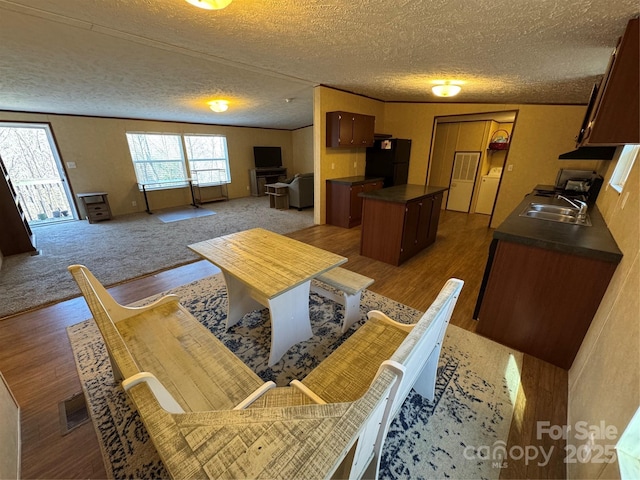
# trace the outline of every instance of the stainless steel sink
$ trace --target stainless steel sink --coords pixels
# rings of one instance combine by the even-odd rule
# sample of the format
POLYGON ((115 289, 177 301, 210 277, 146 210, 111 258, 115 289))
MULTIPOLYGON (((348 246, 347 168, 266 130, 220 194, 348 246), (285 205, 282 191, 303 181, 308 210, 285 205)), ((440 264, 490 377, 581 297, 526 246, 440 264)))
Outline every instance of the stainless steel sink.
POLYGON ((592 225, 588 215, 579 216, 579 210, 567 207, 555 205, 531 203, 523 210, 520 216, 556 222, 575 225, 588 226, 592 225))
POLYGON ((580 213, 574 209, 570 207, 566 207, 558 205, 543 204, 535 203, 531 203, 528 208, 528 210, 553 213, 557 214, 573 216, 576 216, 580 213))

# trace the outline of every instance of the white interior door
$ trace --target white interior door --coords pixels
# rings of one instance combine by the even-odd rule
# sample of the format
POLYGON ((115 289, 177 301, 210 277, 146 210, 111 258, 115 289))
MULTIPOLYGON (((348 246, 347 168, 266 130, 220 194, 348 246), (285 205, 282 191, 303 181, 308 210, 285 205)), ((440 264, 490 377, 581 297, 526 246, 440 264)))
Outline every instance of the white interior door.
POLYGON ((447 200, 447 209, 462 212, 469 212, 471 203, 477 170, 480 158, 480 152, 455 152, 453 168, 447 200))

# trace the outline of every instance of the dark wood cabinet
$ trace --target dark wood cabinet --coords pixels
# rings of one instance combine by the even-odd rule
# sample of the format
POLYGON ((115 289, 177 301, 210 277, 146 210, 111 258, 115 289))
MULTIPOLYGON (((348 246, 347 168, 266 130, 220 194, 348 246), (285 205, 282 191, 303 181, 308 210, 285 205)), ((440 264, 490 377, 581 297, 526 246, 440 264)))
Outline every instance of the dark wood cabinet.
POLYGON ((639 24, 638 17, 629 21, 625 31, 612 55, 606 72, 599 86, 594 88, 582 127, 576 139, 578 146, 613 146, 625 144, 640 144, 640 67, 639 63, 640 53, 639 24))
POLYGON ((359 195, 364 192, 367 192, 379 189, 383 187, 383 178, 367 178, 359 176, 334 179, 330 179, 326 181, 326 223, 332 225, 349 228, 360 225, 362 216, 362 199, 359 195))
POLYGON ((341 111, 326 112, 326 147, 341 147, 345 148, 366 147, 373 146, 374 141, 375 117, 373 116, 341 111))
POLYGON ((479 303, 477 333, 565 369, 570 368, 618 264, 603 260, 506 241, 500 239, 496 243, 494 255, 489 258, 486 286, 479 303))
POLYGON ((413 201, 407 203, 405 209, 405 216, 403 228, 402 244, 400 256, 400 262, 404 261, 435 242, 443 194, 433 196, 413 201))
POLYGON ((436 196, 431 197, 432 205, 431 210, 431 214, 429 220, 429 225, 427 239, 427 246, 435 242, 437 234, 438 225, 442 207, 441 206, 443 198, 443 194, 435 195, 436 196))
POLYGON ((36 254, 37 251, 34 245, 33 234, 29 225, 17 194, 2 159, 0 158, 0 226, 0 250, 3 256, 8 256, 21 253, 29 253, 36 254))
POLYGON ((360 254, 394 265, 399 265, 435 242, 443 195, 446 188, 411 185, 403 185, 385 189, 370 196, 364 195, 360 254))
POLYGON ((374 142, 375 120, 374 116, 355 114, 353 122, 353 145, 364 147, 369 147, 373 146, 374 142))

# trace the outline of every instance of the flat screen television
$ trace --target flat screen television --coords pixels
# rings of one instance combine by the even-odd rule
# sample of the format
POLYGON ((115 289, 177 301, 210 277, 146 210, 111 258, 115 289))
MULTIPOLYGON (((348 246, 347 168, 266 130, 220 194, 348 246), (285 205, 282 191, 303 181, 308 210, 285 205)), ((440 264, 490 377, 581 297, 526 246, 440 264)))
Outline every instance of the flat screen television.
POLYGON ((259 146, 254 146, 254 156, 255 168, 259 168, 282 167, 282 162, 281 147, 259 146))

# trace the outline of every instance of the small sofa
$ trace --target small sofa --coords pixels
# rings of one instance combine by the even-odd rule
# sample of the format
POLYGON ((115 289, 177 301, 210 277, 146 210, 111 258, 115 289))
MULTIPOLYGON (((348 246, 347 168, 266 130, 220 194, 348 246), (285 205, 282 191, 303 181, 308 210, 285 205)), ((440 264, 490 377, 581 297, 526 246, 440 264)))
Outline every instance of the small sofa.
POLYGON ((117 303, 85 266, 74 265, 69 267, 91 311, 104 339, 116 379, 123 379, 122 384, 135 405, 164 464, 172 478, 346 478, 377 477, 380 455, 389 424, 412 388, 428 398, 433 398, 438 361, 442 340, 463 283, 457 279, 448 280, 434 302, 415 325, 398 324, 378 311, 370 312, 368 321, 301 381, 292 381, 290 386, 277 387, 271 382, 264 382, 230 351, 179 303, 176 295, 167 295, 144 307, 126 307, 117 303))
POLYGON ((289 184, 289 206, 300 209, 311 207, 314 205, 314 173, 305 173, 303 174, 296 174, 289 184))

